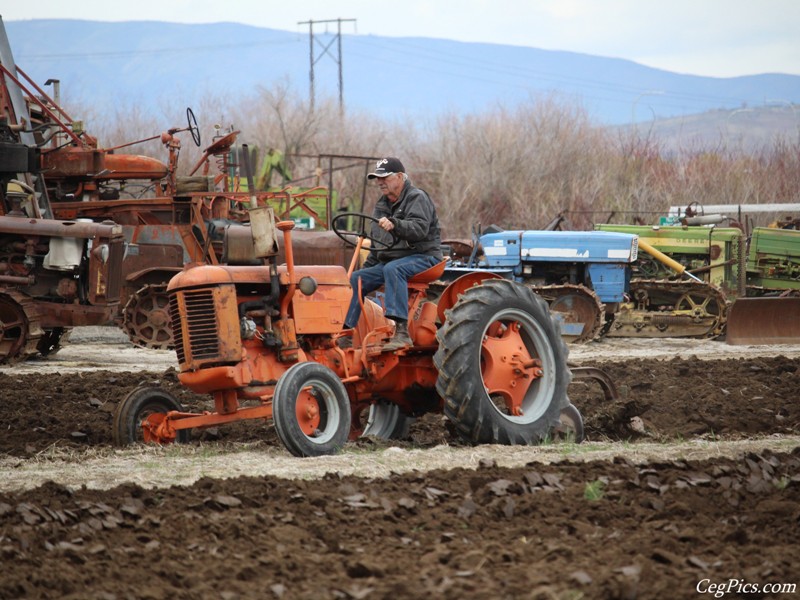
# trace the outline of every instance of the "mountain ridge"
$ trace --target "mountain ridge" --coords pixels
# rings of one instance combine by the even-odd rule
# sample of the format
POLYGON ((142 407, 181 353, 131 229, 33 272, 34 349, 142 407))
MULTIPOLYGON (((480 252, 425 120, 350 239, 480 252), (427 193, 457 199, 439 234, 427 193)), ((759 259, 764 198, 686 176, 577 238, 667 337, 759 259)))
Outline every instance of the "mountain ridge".
MULTIPOLYGON (((534 96, 552 94, 585 107, 591 119, 604 126, 673 118, 715 110, 733 110, 775 102, 800 104, 800 76, 776 73, 717 78, 675 73, 645 66, 626 59, 539 48, 415 37, 342 34, 343 99, 347 110, 362 110, 404 118, 425 119, 451 110, 461 114, 484 111, 500 102, 513 105, 534 96)), ((4 22, 16 63, 38 82, 58 77, 63 94, 117 106, 123 98, 149 110, 163 104, 199 105, 208 93, 251 93, 257 87, 287 80, 300 95, 309 94, 309 34, 227 22, 196 25, 146 20, 115 22, 68 19, 35 19, 4 22)), ((322 55, 315 66, 316 97, 338 97, 338 68, 331 56, 322 55)), ((321 46, 333 40, 332 34, 314 34, 321 46)))

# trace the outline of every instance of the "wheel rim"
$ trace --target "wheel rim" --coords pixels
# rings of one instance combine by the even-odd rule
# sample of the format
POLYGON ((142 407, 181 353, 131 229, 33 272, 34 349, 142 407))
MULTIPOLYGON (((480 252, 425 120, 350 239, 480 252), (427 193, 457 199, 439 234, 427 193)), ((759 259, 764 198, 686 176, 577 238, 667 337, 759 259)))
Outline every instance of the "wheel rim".
POLYGON ((547 334, 537 321, 525 312, 514 309, 507 309, 497 313, 484 330, 480 356, 480 365, 484 386, 495 410, 509 421, 522 424, 533 422, 541 418, 549 406, 555 384, 555 375, 553 367, 555 360, 552 347, 548 342, 547 334))
POLYGON ((307 386, 299 392, 295 405, 295 412, 298 424, 302 432, 310 442, 321 445, 329 442, 334 438, 340 418, 340 411, 335 392, 329 385, 319 379, 309 380, 307 386))
POLYGON ((154 412, 142 415, 141 427, 139 429, 142 435, 141 441, 148 443, 161 444, 170 443, 174 441, 173 439, 162 439, 156 433, 159 426, 166 418, 166 414, 162 412, 154 412))
POLYGON ((700 295, 696 298, 690 293, 686 293, 676 302, 675 309, 681 311, 690 311, 692 316, 696 319, 710 318, 718 318, 721 312, 718 302, 713 298, 709 296, 700 295))
POLYGON ((562 331, 562 336, 567 342, 580 341, 588 341, 592 336, 597 319, 597 306, 588 298, 575 294, 566 294, 555 299, 550 306, 550 310, 561 315, 565 324, 572 325, 582 325, 581 331, 573 334, 564 334, 562 331))
POLYGON ((400 416, 400 409, 398 405, 385 401, 380 401, 370 405, 366 424, 363 431, 362 436, 373 436, 382 439, 390 439, 392 433, 395 429, 398 423, 400 416))
POLYGON ((125 307, 125 329, 132 342, 139 346, 152 349, 171 349, 174 345, 174 340, 169 312, 169 297, 166 293, 166 286, 150 286, 135 293, 125 307))
POLYGON ((12 300, 8 298, 0 298, 0 360, 7 358, 14 358, 24 346, 27 336, 28 330, 28 326, 23 309, 12 300))

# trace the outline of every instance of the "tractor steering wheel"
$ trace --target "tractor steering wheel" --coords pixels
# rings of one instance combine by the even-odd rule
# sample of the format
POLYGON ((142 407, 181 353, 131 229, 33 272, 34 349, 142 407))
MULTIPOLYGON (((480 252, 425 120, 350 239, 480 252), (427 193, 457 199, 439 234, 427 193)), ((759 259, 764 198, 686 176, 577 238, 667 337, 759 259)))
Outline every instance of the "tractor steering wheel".
POLYGON ((190 132, 193 140, 197 147, 201 146, 201 138, 196 118, 191 108, 187 106, 187 110, 186 112, 188 124, 188 129, 190 132))
POLYGON ((341 213, 332 219, 331 227, 335 234, 346 243, 349 247, 356 247, 357 244, 345 235, 347 224, 347 220, 351 217, 355 218, 356 227, 356 231, 347 233, 354 233, 360 238, 370 241, 372 249, 379 250, 387 250, 392 248, 398 243, 399 239, 394 231, 388 231, 392 238, 392 242, 389 244, 372 236, 367 226, 367 222, 378 224, 378 219, 363 213, 341 213))

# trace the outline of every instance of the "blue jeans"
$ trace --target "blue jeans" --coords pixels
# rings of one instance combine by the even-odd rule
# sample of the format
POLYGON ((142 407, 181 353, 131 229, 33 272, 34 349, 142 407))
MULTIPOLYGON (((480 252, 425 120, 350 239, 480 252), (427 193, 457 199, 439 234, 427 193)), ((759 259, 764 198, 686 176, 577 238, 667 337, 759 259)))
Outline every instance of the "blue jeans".
POLYGON ((414 254, 384 263, 380 263, 360 270, 354 271, 350 279, 353 294, 345 321, 345 328, 355 328, 361 315, 361 308, 358 296, 358 281, 361 280, 361 287, 362 297, 385 285, 385 314, 388 318, 408 320, 408 291, 407 282, 412 276, 422 272, 440 262, 436 257, 420 254, 414 254))

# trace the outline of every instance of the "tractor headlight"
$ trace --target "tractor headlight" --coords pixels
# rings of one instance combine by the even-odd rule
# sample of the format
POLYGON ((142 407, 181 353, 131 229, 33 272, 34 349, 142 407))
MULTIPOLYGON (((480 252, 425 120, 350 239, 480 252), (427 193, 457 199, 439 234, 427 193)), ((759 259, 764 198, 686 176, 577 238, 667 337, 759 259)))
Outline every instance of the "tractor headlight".
POLYGON ((309 276, 305 276, 300 279, 298 287, 303 294, 307 296, 310 296, 314 294, 318 286, 317 281, 313 277, 309 276))

